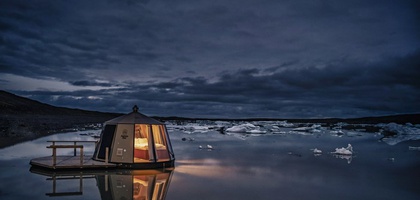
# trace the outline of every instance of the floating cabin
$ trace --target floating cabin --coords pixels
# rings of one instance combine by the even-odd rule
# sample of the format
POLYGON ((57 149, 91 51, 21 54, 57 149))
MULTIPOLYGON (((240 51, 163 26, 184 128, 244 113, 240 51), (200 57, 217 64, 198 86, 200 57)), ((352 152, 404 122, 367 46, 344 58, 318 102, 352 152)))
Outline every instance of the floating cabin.
POLYGON ((105 122, 99 140, 96 145, 93 157, 86 157, 83 153, 83 145, 79 144, 94 141, 47 141, 53 144, 46 147, 52 149, 52 156, 36 158, 31 160, 30 164, 35 167, 39 167, 56 170, 60 169, 64 170, 71 169, 90 169, 117 168, 140 169, 169 168, 174 167, 174 162, 175 158, 168 133, 164 123, 148 117, 138 112, 138 106, 133 106, 133 112, 110 120, 105 122), (74 156, 57 156, 57 149, 62 149, 69 148, 74 149, 74 156), (79 157, 76 154, 76 149, 80 149, 79 157), (70 145, 64 143, 74 143, 70 145))
POLYGON ((165 124, 152 118, 150 118, 138 112, 138 106, 133 106, 133 112, 110 120, 105 122, 98 145, 96 147, 93 157, 94 160, 114 163, 121 167, 138 169, 155 168, 173 167, 175 158, 168 133, 165 124))

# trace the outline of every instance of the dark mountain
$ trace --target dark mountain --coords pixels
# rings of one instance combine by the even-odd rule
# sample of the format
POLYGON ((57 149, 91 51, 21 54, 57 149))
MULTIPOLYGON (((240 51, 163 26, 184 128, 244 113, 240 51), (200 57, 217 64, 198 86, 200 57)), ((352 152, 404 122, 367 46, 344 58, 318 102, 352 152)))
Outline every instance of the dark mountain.
POLYGON ((58 132, 68 129, 77 127, 82 128, 88 124, 101 123, 120 115, 121 114, 107 113, 66 108, 53 106, 9 93, 5 91, 0 91, 0 148, 25 140, 32 139, 58 132))
POLYGON ((22 114, 26 115, 30 114, 43 115, 61 115, 84 116, 92 116, 96 117, 107 116, 116 116, 120 114, 112 113, 107 113, 92 111, 88 111, 79 109, 75 109, 60 107, 53 106, 33 100, 15 95, 11 93, 4 91, 0 90, 0 105, 1 115, 22 115, 22 114))

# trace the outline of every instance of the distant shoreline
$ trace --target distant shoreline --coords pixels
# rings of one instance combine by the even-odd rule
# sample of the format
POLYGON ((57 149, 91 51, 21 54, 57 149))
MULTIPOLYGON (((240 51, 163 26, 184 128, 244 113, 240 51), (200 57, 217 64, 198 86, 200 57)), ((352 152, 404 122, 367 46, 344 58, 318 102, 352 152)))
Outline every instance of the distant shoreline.
MULTIPOLYGON (((53 106, 26 98, 18 96, 8 92, 0 90, 0 108, 2 112, 0 114, 0 149, 22 142, 31 140, 61 132, 65 131, 71 128, 85 128, 84 126, 88 124, 101 124, 106 121, 122 115, 121 113, 107 113, 53 106)), ((389 123, 393 122, 399 124, 411 123, 414 124, 420 124, 420 114, 401 114, 401 115, 355 118, 344 119, 338 118, 314 119, 288 119, 266 118, 251 118, 235 119, 213 118, 200 118, 170 117, 152 117, 161 121, 175 121, 192 122, 201 120, 218 121, 287 121, 293 123, 313 123, 323 124, 327 126, 342 122, 350 124, 368 124, 389 123)))
MULTIPOLYGON (((16 121, 20 123, 12 126, 16 127, 12 130, 16 132, 12 134, 9 133, 0 135, 0 149, 8 147, 23 142, 34 140, 43 137, 68 131, 72 129, 77 130, 77 127, 82 127, 82 130, 90 130, 86 126, 90 124, 98 123, 102 124, 104 119, 100 118, 93 120, 91 117, 89 123, 82 124, 70 123, 64 123, 65 119, 57 120, 63 122, 58 125, 55 122, 54 124, 37 121, 35 123, 31 120, 29 124, 25 119, 28 119, 28 115, 17 120, 15 115, 14 121, 16 121)), ((379 117, 372 117, 348 119, 331 118, 329 119, 282 119, 260 118, 238 119, 215 119, 193 118, 169 117, 153 117, 156 119, 164 122, 167 121, 193 122, 200 121, 250 121, 286 121, 292 123, 323 124, 327 126, 330 126, 337 123, 360 124, 371 124, 371 125, 383 123, 391 123, 404 124, 409 123, 416 124, 420 124, 420 114, 415 114, 411 115, 402 115, 379 117)), ((80 122, 80 118, 76 121, 80 122)), ((3 117, 3 122, 6 122, 3 117)), ((57 115, 56 119, 60 117, 57 115)), ((51 120, 45 120, 51 122, 51 120)))

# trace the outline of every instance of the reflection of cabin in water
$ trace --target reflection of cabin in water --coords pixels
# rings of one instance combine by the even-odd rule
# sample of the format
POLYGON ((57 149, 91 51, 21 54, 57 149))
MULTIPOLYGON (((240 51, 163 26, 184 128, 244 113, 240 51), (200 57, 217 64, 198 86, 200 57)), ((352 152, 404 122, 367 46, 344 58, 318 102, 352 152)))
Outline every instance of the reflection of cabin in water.
POLYGON ((96 186, 98 187, 100 195, 100 199, 122 199, 145 200, 164 200, 169 189, 173 171, 173 168, 167 168, 163 170, 128 170, 98 171, 79 171, 75 170, 67 171, 54 171, 54 172, 42 170, 38 168, 31 168, 30 171, 36 174, 42 175, 47 177, 46 182, 50 182, 52 189, 44 195, 51 197, 67 197, 82 196, 81 199, 92 198, 92 192, 97 193, 91 190, 93 182, 86 179, 96 179, 96 186))
POLYGON ((173 166, 175 158, 167 130, 165 124, 154 119, 148 117, 138 112, 138 107, 134 105, 132 113, 115 118, 104 123, 104 127, 102 131, 100 140, 95 150, 93 158, 94 160, 103 161, 107 161, 111 163, 115 163, 122 167, 135 168, 150 168, 169 167, 173 166))

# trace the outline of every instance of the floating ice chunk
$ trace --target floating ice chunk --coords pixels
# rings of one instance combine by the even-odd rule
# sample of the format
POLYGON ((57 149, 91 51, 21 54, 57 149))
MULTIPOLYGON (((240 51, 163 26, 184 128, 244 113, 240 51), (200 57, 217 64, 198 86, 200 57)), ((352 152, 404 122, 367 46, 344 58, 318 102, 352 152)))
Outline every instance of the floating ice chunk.
POLYGON ((347 148, 346 149, 352 152, 353 152, 353 149, 351 144, 348 144, 347 148))
POLYGON ((259 130, 255 129, 253 130, 247 131, 247 133, 256 134, 263 134, 267 132, 268 131, 259 130))
POLYGON ((201 145, 200 145, 197 147, 201 150, 202 149, 213 150, 213 146, 209 145, 206 145, 205 148, 201 145))
POLYGON ((286 127, 294 127, 295 125, 293 123, 289 123, 286 121, 279 121, 277 125, 279 126, 286 127))
POLYGON ((352 155, 352 152, 344 148, 337 148, 336 147, 335 152, 331 152, 335 154, 346 155, 352 155))
POLYGON ((246 124, 241 124, 236 126, 232 126, 232 127, 226 129, 226 132, 246 132, 250 130, 255 129, 256 127, 255 125, 248 123, 244 123, 246 124))
POLYGON ((409 150, 420 150, 420 147, 409 146, 409 150))
POLYGON ((293 131, 311 132, 321 132, 320 128, 321 129, 322 128, 321 125, 317 124, 313 124, 312 126, 308 127, 302 127, 294 128, 293 131))
POLYGON ((246 140, 244 139, 248 136, 244 134, 246 133, 237 133, 227 132, 226 135, 233 136, 241 140, 246 140))
POLYGON ((348 144, 348 145, 345 149, 344 147, 340 148, 336 148, 335 151, 336 152, 332 152, 333 154, 346 155, 352 155, 353 153, 353 149, 351 145, 352 144, 348 144))
POLYGON ((316 154, 322 154, 322 150, 320 150, 316 148, 314 150, 313 148, 313 153, 316 154))
POLYGON ((307 135, 312 135, 312 133, 304 131, 292 131, 294 130, 287 132, 290 134, 307 135))
POLYGON ((404 125, 393 123, 391 123, 387 124, 378 124, 377 126, 382 128, 382 133, 385 137, 381 140, 390 145, 394 145, 404 141, 413 140, 419 140, 420 138, 420 130, 418 127, 408 123, 404 125))
POLYGON ((256 126, 250 123, 244 123, 246 124, 241 124, 236 126, 232 126, 232 127, 226 129, 226 132, 242 133, 259 134, 263 134, 267 132, 268 131, 262 130, 261 130, 259 126, 256 126))
POLYGON ((312 130, 312 127, 297 127, 299 128, 294 128, 293 131, 308 131, 312 130))
POLYGON ((341 130, 334 130, 330 131, 331 134, 335 134, 335 136, 339 136, 340 137, 344 135, 344 132, 341 130))

